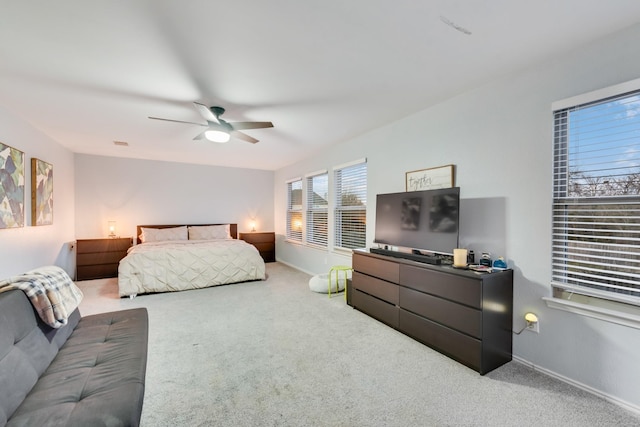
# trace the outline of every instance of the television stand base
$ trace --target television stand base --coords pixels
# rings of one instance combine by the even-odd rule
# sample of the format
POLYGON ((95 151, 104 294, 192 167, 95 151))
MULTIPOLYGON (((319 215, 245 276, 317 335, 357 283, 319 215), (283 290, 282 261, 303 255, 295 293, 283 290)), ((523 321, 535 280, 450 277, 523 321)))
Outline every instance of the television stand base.
POLYGON ((437 265, 442 265, 442 259, 436 256, 427 255, 411 253, 395 251, 377 248, 370 248, 369 250, 371 253, 393 257, 398 258, 406 259, 428 264, 437 265))

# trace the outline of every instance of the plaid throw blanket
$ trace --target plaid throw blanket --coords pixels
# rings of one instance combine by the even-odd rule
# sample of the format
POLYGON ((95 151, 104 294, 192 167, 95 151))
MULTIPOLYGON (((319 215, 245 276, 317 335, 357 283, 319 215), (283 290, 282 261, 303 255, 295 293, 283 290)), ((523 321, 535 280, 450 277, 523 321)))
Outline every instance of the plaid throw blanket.
POLYGON ((0 281, 0 292, 16 289, 22 290, 30 300, 42 320, 53 328, 59 328, 67 324, 69 315, 76 309, 83 297, 81 291, 62 268, 54 266, 43 267, 0 281))

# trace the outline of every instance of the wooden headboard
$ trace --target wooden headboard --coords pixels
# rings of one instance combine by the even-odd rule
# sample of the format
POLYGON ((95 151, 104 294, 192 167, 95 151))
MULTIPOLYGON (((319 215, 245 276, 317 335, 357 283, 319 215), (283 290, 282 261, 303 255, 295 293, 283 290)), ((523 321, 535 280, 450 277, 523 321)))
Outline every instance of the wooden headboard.
MULTIPOLYGON (((138 225, 136 235, 136 244, 141 244, 140 237, 142 232, 141 228, 154 228, 159 229, 176 227, 185 226, 199 226, 222 225, 227 225, 226 224, 185 224, 163 225, 138 225)), ((230 234, 233 239, 237 239, 237 224, 230 224, 230 234)))

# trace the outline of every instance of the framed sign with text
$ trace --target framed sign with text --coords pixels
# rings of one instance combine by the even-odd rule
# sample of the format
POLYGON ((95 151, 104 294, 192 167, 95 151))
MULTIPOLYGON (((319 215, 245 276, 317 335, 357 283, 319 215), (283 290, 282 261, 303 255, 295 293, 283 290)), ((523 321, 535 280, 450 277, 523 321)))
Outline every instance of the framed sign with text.
POLYGON ((406 191, 415 191, 444 188, 449 188, 454 186, 454 165, 448 165, 437 167, 407 172, 406 173, 406 191))

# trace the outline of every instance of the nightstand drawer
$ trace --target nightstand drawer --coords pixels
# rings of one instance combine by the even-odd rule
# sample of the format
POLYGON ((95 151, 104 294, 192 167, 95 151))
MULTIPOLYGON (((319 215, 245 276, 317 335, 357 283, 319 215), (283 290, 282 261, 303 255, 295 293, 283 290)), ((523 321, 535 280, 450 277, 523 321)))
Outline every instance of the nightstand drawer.
POLYGON ((259 252, 270 251, 274 250, 274 243, 272 242, 270 243, 248 242, 246 243, 250 243, 257 248, 259 252))
POLYGON ((241 239, 253 244, 256 243, 271 243, 275 242, 275 232, 252 232, 250 233, 240 233, 240 239, 241 239))
POLYGON ((249 233, 239 233, 239 239, 251 244, 256 247, 265 262, 275 262, 275 232, 251 232, 249 233))
POLYGON ((118 264, 123 257, 123 252, 121 251, 119 252, 91 253, 83 254, 77 254, 77 264, 82 266, 83 265, 110 264, 118 264))
POLYGON ((87 239, 77 240, 77 253, 88 253, 103 252, 126 251, 131 245, 133 241, 129 238, 116 238, 112 239, 87 239))
POLYGON ((80 266, 77 267, 77 276, 76 280, 87 280, 103 278, 117 277, 118 273, 118 263, 114 264, 104 264, 100 265, 80 266))
POLYGON ((84 280, 113 277, 117 277, 118 271, 119 261, 126 256, 128 250, 132 244, 132 238, 107 238, 105 239, 78 239, 76 242, 76 280, 84 280))

